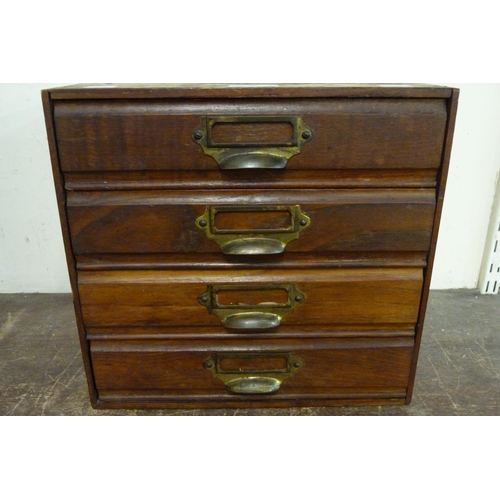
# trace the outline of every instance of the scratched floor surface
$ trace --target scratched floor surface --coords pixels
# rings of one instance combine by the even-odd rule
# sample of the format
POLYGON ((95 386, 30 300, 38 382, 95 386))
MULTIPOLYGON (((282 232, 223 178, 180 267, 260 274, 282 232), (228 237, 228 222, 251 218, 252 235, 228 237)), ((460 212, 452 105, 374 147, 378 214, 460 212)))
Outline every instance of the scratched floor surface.
POLYGON ((94 411, 90 405, 77 337, 71 295, 0 295, 0 415, 76 415, 175 415, 182 416, 215 415, 290 415, 294 416, 333 415, 500 415, 500 296, 481 296, 471 291, 433 291, 431 295, 412 404, 408 406, 383 407, 327 408, 297 408, 277 410, 107 411, 94 411))

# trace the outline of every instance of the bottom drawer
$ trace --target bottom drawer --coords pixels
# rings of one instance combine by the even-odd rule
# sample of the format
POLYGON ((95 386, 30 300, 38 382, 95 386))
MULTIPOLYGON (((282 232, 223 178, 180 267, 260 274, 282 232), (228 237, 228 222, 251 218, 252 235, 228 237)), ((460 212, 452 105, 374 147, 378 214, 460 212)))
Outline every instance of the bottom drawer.
POLYGON ((387 400, 405 402, 413 351, 413 338, 370 339, 328 339, 263 341, 259 340, 225 341, 206 340, 193 342, 165 341, 93 341, 91 345, 92 363, 100 402, 105 407, 107 402, 115 406, 131 406, 135 403, 157 405, 173 403, 195 407, 207 405, 214 407, 217 403, 253 406, 279 406, 310 402, 311 405, 328 404, 343 400, 361 400, 365 403, 387 400))

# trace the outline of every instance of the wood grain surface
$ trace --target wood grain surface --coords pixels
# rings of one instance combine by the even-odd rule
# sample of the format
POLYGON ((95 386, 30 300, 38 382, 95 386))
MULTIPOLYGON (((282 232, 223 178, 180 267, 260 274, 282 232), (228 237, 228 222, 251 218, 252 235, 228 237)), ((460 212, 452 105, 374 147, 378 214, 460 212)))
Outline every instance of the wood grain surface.
POLYGON ((314 132, 313 140, 304 145, 302 152, 289 160, 286 169, 375 169, 388 168, 437 170, 440 166, 447 115, 445 99, 395 99, 297 100, 184 101, 56 101, 54 111, 61 167, 64 172, 94 171, 192 170, 201 171, 219 169, 213 157, 205 155, 201 147, 193 141, 192 134, 205 116, 300 116, 314 132))
MULTIPOLYGON (((167 401, 173 397, 186 401, 209 397, 215 401, 219 398, 240 400, 285 399, 305 396, 312 399, 365 398, 370 394, 380 398, 400 397, 405 395, 413 349, 413 339, 357 340, 322 340, 271 341, 223 342, 200 341, 195 344, 187 342, 93 342, 91 348, 97 385, 105 402, 108 393, 111 397, 114 391, 125 392, 128 397, 143 390, 143 398, 167 401), (257 358, 264 353, 294 353, 303 359, 304 367, 285 380, 276 395, 260 395, 242 396, 230 394, 222 381, 216 378, 204 367, 204 363, 213 353, 243 353, 257 358)), ((261 368, 258 360, 253 368, 251 358, 245 361, 245 368, 251 372, 261 368)))
MULTIPOLYGON (((221 253, 221 248, 194 224, 208 207, 253 207, 300 206, 301 211, 311 219, 310 227, 303 230, 297 239, 288 243, 285 252, 309 252, 312 259, 317 252, 371 251, 402 252, 426 251, 429 246, 435 208, 435 190, 383 190, 259 191, 157 191, 136 192, 77 192, 68 194, 68 213, 73 249, 76 255, 113 253, 117 254, 192 253, 221 253)), ((238 208, 217 217, 216 224, 219 230, 250 231, 286 229, 289 225, 281 212, 238 213, 238 208)))
POLYGON ((242 272, 192 271, 126 271, 80 272, 78 282, 84 322, 87 327, 126 326, 160 326, 172 328, 183 327, 221 326, 221 321, 198 302, 198 297, 206 291, 208 285, 266 285, 295 284, 305 295, 305 300, 283 319, 282 325, 365 325, 415 323, 418 315, 422 283, 422 269, 308 270, 283 270, 253 269, 242 272))

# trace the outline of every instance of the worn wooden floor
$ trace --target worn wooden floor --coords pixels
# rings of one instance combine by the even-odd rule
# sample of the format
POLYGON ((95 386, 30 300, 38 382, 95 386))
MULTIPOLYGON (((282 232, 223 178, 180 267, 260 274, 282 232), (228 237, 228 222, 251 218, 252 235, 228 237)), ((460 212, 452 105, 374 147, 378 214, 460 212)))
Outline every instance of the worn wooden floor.
POLYGON ((90 405, 77 336, 71 295, 0 295, 0 415, 194 415, 281 415, 302 416, 325 415, 493 415, 500 416, 500 296, 482 296, 470 291, 433 291, 431 295, 412 404, 408 406, 340 408, 296 408, 281 410, 103 411, 93 410, 90 405))

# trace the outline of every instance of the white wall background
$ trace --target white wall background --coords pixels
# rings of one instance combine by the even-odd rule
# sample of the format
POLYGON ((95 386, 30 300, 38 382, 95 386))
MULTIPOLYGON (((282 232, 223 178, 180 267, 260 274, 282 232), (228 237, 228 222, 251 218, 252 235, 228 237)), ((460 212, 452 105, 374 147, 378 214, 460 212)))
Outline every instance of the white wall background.
MULTIPOLYGON (((33 84, 0 84, 0 293, 70 292, 69 284, 58 216, 40 95, 40 89, 66 84, 62 83, 33 84)), ((461 89, 460 103, 446 199, 444 208, 432 285, 433 289, 476 288, 478 279, 498 173, 500 169, 500 84, 472 84, 447 83, 461 89)))
POLYGON ((68 292, 70 288, 59 221, 51 168, 40 93, 40 89, 60 85, 58 84, 33 84, 0 84, 0 293, 17 292, 68 292))
POLYGON ((460 88, 460 98, 450 168, 433 275, 432 288, 439 289, 462 288, 476 288, 479 276, 500 167, 500 84, 460 83, 449 83, 448 85, 460 88))

